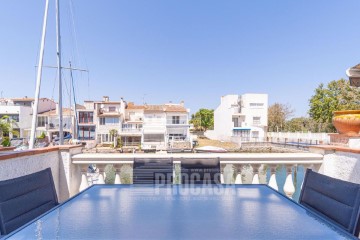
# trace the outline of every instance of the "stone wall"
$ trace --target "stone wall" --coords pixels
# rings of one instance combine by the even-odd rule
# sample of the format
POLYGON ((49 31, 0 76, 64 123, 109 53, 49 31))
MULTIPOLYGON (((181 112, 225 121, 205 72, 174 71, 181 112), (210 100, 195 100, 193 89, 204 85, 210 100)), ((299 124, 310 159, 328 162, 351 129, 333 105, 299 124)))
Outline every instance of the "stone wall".
POLYGON ((360 150, 351 148, 335 146, 327 145, 329 146, 325 146, 311 147, 310 150, 316 153, 320 153, 324 155, 323 163, 319 171, 319 172, 332 177, 343 180, 360 184, 360 150))

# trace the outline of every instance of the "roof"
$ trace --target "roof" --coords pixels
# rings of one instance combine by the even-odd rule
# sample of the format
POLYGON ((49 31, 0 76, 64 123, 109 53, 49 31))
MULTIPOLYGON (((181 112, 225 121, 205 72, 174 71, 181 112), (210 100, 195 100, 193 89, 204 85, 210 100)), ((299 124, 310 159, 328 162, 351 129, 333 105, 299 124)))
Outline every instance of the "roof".
MULTIPOLYGON (((50 116, 54 116, 58 115, 57 111, 55 110, 49 110, 51 111, 47 111, 40 114, 43 115, 50 116)), ((63 115, 70 115, 74 114, 73 110, 69 108, 63 108, 62 111, 63 115)))
POLYGON ((29 98, 26 97, 22 98, 11 98, 12 101, 34 101, 34 98, 29 98))
POLYGON ((126 109, 133 110, 141 110, 145 109, 145 106, 143 105, 136 105, 132 102, 129 102, 127 105, 126 109))
POLYGON ((78 104, 76 104, 76 109, 78 110, 82 109, 86 109, 85 106, 78 104))
POLYGON ((135 105, 134 103, 130 102, 129 102, 127 106, 127 109, 130 110, 139 110, 143 109, 146 112, 187 112, 186 108, 181 104, 170 104, 152 105, 147 105, 149 104, 141 105, 135 105))

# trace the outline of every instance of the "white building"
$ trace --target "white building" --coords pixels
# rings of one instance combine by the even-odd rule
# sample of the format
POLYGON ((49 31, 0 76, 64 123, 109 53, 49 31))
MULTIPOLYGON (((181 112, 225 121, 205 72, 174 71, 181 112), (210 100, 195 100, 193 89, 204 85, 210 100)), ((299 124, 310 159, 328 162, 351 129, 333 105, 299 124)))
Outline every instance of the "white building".
MULTIPOLYGON (((13 125, 13 129, 19 132, 21 136, 16 136, 26 138, 30 136, 32 117, 32 109, 34 102, 34 98, 23 97, 25 98, 18 98, 0 99, 0 117, 8 116, 14 121, 13 125)), ((38 108, 38 113, 42 114, 41 113, 53 110, 56 108, 56 104, 53 100, 46 98, 40 98, 38 108)))
POLYGON ((174 147, 174 143, 181 142, 190 142, 189 136, 189 110, 184 107, 184 103, 176 104, 171 103, 160 105, 136 105, 132 102, 127 103, 122 99, 119 101, 109 101, 109 97, 104 97, 102 101, 85 101, 83 109, 77 109, 79 130, 78 139, 84 141, 96 141, 96 143, 105 143, 110 144, 114 142, 114 136, 110 135, 110 131, 115 129, 123 147, 135 148, 140 147, 145 150, 164 150, 170 147, 174 147))
POLYGON ((169 148, 176 148, 176 144, 182 142, 186 142, 190 143, 189 124, 188 114, 189 116, 189 110, 184 107, 184 103, 182 102, 178 104, 169 103, 160 105, 136 105, 132 103, 127 104, 125 112, 125 122, 124 122, 121 134, 127 140, 123 140, 124 144, 131 142, 131 139, 136 145, 140 140, 142 149, 146 151, 151 150, 165 150, 169 148))
POLYGON ((214 112, 214 130, 206 133, 206 136, 213 139, 225 141, 231 141, 235 142, 244 141, 257 141, 262 139, 266 136, 268 116, 268 94, 244 94, 242 95, 227 95, 221 97, 221 102, 214 112))

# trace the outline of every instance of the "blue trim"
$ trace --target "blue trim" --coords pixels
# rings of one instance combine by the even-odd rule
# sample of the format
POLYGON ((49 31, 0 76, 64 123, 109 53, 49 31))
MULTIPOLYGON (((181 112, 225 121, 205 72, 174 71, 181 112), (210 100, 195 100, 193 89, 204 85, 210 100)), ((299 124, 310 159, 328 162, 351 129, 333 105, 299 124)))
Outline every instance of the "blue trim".
POLYGON ((251 130, 251 128, 238 127, 234 127, 233 130, 251 130))

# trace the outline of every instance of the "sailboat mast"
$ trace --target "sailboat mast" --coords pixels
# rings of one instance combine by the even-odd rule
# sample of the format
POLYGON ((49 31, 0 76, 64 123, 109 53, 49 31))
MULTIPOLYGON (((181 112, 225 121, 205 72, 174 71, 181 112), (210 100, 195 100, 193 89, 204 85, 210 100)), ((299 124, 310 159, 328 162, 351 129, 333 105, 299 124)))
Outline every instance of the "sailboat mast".
POLYGON ((45 42, 47 19, 48 12, 49 0, 46 0, 45 5, 45 10, 43 22, 42 35, 40 49, 39 60, 37 72, 36 86, 35 95, 35 99, 33 107, 32 125, 31 130, 29 146, 29 150, 34 148, 36 129, 37 121, 38 105, 40 93, 41 80, 42 74, 43 59, 45 42))
MULTIPOLYGON (((71 61, 69 61, 70 69, 69 67, 70 71, 70 76, 71 80, 70 91, 72 87, 73 91, 74 105, 75 126, 73 135, 75 139, 78 139, 78 121, 77 114, 76 103, 75 92, 73 76, 72 72, 72 68, 71 61)), ((71 103, 71 98, 70 101, 71 103)))
POLYGON ((59 115, 59 144, 62 145, 64 144, 63 127, 63 122, 62 103, 62 90, 61 65, 61 55, 60 28, 60 13, 59 0, 56 0, 56 25, 57 45, 57 59, 58 73, 59 87, 58 85, 59 95, 58 111, 59 115))

